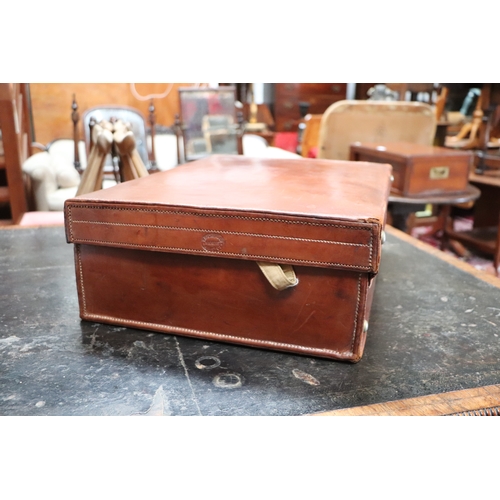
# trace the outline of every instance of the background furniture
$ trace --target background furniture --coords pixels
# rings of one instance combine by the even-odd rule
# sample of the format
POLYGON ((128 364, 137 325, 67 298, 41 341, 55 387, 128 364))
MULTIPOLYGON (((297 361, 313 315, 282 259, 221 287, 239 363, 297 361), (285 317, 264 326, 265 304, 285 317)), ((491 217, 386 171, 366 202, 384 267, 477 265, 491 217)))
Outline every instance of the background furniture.
POLYGON ((274 83, 275 98, 274 107, 274 115, 276 126, 276 131, 283 132, 296 132, 300 121, 306 114, 321 114, 333 103, 346 98, 347 87, 347 83, 274 83))
MULTIPOLYGON (((138 110, 128 106, 110 105, 102 105, 87 109, 82 113, 82 119, 83 137, 85 141, 87 155, 89 154, 91 143, 91 121, 94 120, 97 124, 103 120, 109 121, 118 120, 129 124, 134 135, 137 150, 145 166, 150 167, 153 160, 151 153, 148 147, 146 119, 142 113, 138 110)), ((110 156, 107 161, 106 165, 112 169, 112 161, 110 156)))
MULTIPOLYGON (((64 201, 75 195, 80 182, 80 175, 73 165, 74 155, 74 141, 70 139, 58 139, 47 145, 44 151, 33 154, 23 162, 22 169, 29 181, 29 193, 33 209, 37 211, 58 211, 63 210, 64 201)), ((84 141, 79 141, 79 148, 81 167, 86 169, 86 154, 84 141)))
POLYGON ((432 104, 435 100, 437 92, 436 84, 432 83, 386 83, 387 87, 397 92, 398 92, 399 100, 406 101, 408 96, 410 101, 416 101, 425 102, 432 104))
POLYGON ((332 104, 325 112, 322 117, 320 128, 318 151, 318 158, 348 160, 350 154, 349 149, 351 144, 357 142, 408 142, 416 144, 433 145, 436 128, 436 118, 435 113, 431 106, 426 103, 394 101, 366 101, 344 100, 332 104))
POLYGON ((28 92, 26 84, 18 83, 0 83, 0 128, 2 135, 2 146, 3 152, 0 156, 0 210, 2 223, 12 223, 16 224, 20 222, 24 213, 29 209, 27 200, 24 180, 22 170, 22 163, 31 153, 32 136, 28 104, 28 92))
POLYGON ((274 352, 80 321, 74 277, 73 248, 65 242, 64 228, 53 228, 0 230, 0 267, 17 271, 3 273, 0 286, 2 320, 0 362, 5 369, 0 371, 0 386, 5 397, 0 398, 0 414, 6 415, 300 415, 405 399, 497 384, 500 367, 500 344, 498 334, 499 279, 476 271, 460 261, 388 227, 372 309, 364 357, 356 364, 274 352), (26 252, 27 247, 37 252, 26 252))
POLYGON ((402 142, 356 142, 350 146, 350 160, 380 162, 392 164, 394 180, 389 199, 390 223, 399 229, 409 233, 419 224, 414 214, 429 205, 433 207, 432 217, 424 217, 424 224, 431 226, 431 234, 440 236, 442 249, 447 241, 443 232, 449 221, 451 205, 475 202, 480 196, 480 190, 468 184, 469 173, 472 165, 472 157, 471 153, 452 151, 445 148, 402 142))
POLYGON ((265 128, 261 130, 256 130, 247 124, 251 123, 252 115, 250 108, 251 104, 249 103, 243 103, 243 116, 245 123, 245 133, 257 135, 264 138, 270 146, 274 146, 275 128, 275 122, 269 108, 266 104, 256 104, 256 117, 257 123, 265 126, 265 128))
POLYGON ((431 146, 406 142, 356 142, 350 146, 350 160, 391 164, 393 168, 392 174, 394 179, 391 188, 391 193, 402 196, 421 197, 439 194, 461 193, 465 191, 468 183, 468 179, 472 166, 473 155, 469 152, 452 150, 447 148, 431 146))
POLYGON ((489 255, 493 256, 493 262, 497 277, 500 273, 500 175, 496 177, 485 175, 472 173, 469 178, 472 184, 481 191, 481 196, 472 208, 473 226, 470 230, 459 230, 455 229, 452 217, 448 221, 445 233, 446 238, 464 244, 466 248, 473 248, 489 255))
POLYGON ((302 157, 316 158, 318 153, 319 136, 322 114, 307 114, 300 125, 298 126, 302 128, 300 136, 300 153, 302 157))
POLYGON ((161 83, 29 83, 33 111, 36 140, 41 143, 46 144, 55 138, 72 137, 72 130, 71 125, 68 121, 68 104, 72 101, 73 95, 77 96, 80 110, 86 110, 102 104, 122 106, 129 106, 139 111, 147 118, 151 101, 141 97, 150 95, 159 96, 154 98, 156 120, 159 125, 170 126, 174 123, 175 115, 179 113, 177 88, 192 85, 191 83, 161 83), (166 97, 159 97, 166 93, 166 97), (135 91, 139 93, 139 97, 135 91))
MULTIPOLYGON (((32 201, 32 209, 39 211, 62 211, 66 199, 75 196, 80 182, 80 176, 73 165, 74 157, 74 143, 72 139, 58 139, 49 144, 44 151, 36 153, 26 159, 22 166, 25 177, 29 179, 29 197, 32 201)), ((177 137, 172 134, 156 134, 154 138, 156 158, 156 164, 159 171, 168 170, 177 166, 177 137)), ((245 134, 242 139, 243 152, 246 156, 272 158, 297 158, 300 156, 278 148, 269 146, 263 138, 252 134, 245 134)), ((79 156, 82 169, 86 169, 87 163, 86 145, 83 140, 79 142, 79 156)), ((106 188, 116 184, 115 178, 109 177, 104 179, 103 187, 106 188)), ((147 140, 150 145, 152 138, 148 134, 147 140)))
POLYGON ((496 171, 500 170, 500 160, 498 155, 489 155, 488 148, 494 129, 498 135, 500 124, 500 83, 483 83, 481 87, 481 105, 483 114, 482 117, 482 125, 480 129, 478 149, 477 153, 478 159, 476 172, 480 174, 484 173, 490 169, 496 171))
POLYGON ((389 197, 389 210, 390 218, 389 223, 400 230, 410 233, 417 223, 411 216, 416 212, 424 209, 426 204, 435 206, 435 213, 433 217, 426 218, 425 224, 432 226, 430 234, 435 235, 441 240, 441 249, 444 249, 449 239, 444 231, 450 219, 450 213, 452 205, 462 204, 473 202, 479 198, 481 194, 480 190, 476 186, 468 185, 466 190, 461 193, 447 193, 437 194, 421 197, 417 197, 399 196, 392 193, 389 197))
POLYGON ((179 93, 180 111, 181 109, 180 121, 176 126, 180 143, 178 148, 179 154, 179 163, 199 159, 210 154, 242 154, 242 145, 241 141, 242 131, 237 119, 236 109, 235 88, 230 85, 216 88, 180 88, 179 93))

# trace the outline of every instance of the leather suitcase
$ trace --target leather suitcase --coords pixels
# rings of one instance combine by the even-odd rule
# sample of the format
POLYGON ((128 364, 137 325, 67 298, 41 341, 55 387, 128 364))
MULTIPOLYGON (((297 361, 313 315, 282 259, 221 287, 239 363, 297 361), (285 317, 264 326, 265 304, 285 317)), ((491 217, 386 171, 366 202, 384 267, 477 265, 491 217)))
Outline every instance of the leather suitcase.
POLYGON ((362 357, 376 276, 379 266, 391 172, 390 165, 340 161, 297 159, 253 159, 241 156, 215 155, 176 168, 68 200, 65 204, 65 222, 67 241, 74 244, 76 277, 81 319, 85 320, 355 362, 362 357))
POLYGON ((473 159, 471 152, 452 150, 454 149, 402 142, 382 143, 363 143, 352 144, 350 148, 350 160, 355 161, 390 163, 393 168, 394 179, 391 192, 398 195, 408 197, 422 197, 445 193, 449 194, 465 192, 468 184, 468 179, 473 159))

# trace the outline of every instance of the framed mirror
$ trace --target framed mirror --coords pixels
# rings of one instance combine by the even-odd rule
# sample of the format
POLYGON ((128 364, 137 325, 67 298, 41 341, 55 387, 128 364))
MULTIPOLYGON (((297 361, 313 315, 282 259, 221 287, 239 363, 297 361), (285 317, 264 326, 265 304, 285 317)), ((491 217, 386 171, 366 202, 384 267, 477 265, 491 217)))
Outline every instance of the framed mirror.
POLYGON ((231 86, 224 86, 215 88, 179 88, 179 94, 184 152, 185 161, 192 161, 211 154, 239 154, 240 150, 238 145, 239 135, 238 126, 236 118, 236 107, 235 88, 231 86))

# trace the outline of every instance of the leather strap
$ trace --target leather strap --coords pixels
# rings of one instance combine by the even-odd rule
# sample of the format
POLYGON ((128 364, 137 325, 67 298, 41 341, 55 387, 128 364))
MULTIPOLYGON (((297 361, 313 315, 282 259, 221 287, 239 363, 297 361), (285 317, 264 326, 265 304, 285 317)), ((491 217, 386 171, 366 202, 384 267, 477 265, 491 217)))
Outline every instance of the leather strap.
POLYGON ((264 262, 257 262, 259 267, 271 285, 276 289, 280 291, 290 287, 293 287, 297 285, 299 281, 296 276, 293 267, 290 265, 282 265, 264 262))

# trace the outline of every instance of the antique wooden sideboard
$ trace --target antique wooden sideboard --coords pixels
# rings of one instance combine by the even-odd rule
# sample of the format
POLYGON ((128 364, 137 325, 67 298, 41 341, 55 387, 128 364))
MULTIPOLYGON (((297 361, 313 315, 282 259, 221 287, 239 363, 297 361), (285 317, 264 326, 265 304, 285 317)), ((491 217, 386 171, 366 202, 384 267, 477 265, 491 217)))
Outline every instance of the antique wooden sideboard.
POLYGON ((274 114, 276 130, 285 132, 296 131, 300 121, 306 113, 315 114, 321 114, 333 103, 346 98, 347 88, 347 83, 274 83, 275 93, 274 114))

